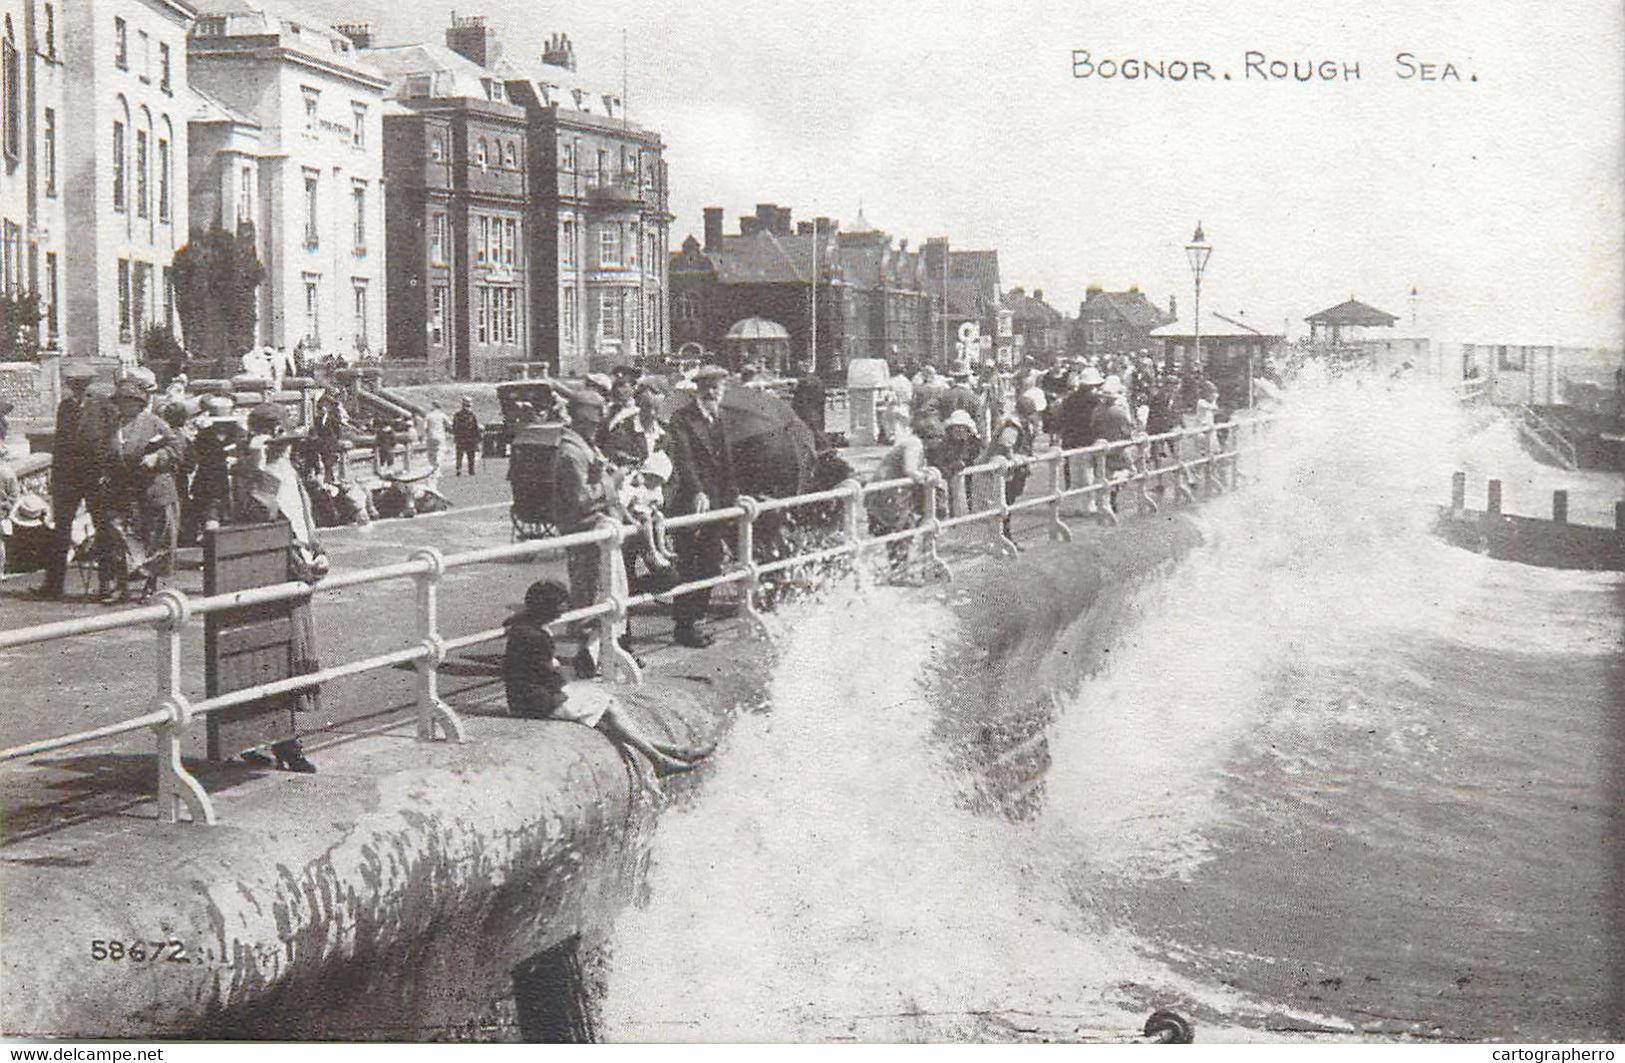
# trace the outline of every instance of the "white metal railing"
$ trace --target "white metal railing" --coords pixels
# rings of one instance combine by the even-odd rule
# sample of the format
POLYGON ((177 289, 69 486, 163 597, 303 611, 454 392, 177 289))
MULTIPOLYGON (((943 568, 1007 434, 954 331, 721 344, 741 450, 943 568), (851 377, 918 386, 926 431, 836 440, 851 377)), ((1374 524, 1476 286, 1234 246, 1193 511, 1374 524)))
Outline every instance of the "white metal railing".
MULTIPOLYGON (((596 620, 599 659, 610 682, 641 683, 639 666, 615 636, 629 609, 655 600, 653 591, 622 597, 609 593, 611 558, 633 526, 609 525, 589 531, 450 554, 425 546, 402 562, 330 575, 315 587, 294 581, 201 598, 166 588, 152 605, 0 632, 0 650, 135 628, 151 628, 155 636, 156 682, 148 711, 111 724, 0 750, 0 763, 151 728, 156 740, 160 819, 178 823, 183 804, 194 822, 217 822, 211 797, 181 762, 181 741, 191 724, 210 713, 407 662, 414 666, 418 739, 464 742, 467 734, 460 716, 440 697, 437 673, 447 654, 504 638, 501 624, 448 638, 439 630, 438 585, 447 571, 498 562, 561 557, 571 548, 597 549, 601 575, 598 601, 560 616, 557 626, 596 620), (415 581, 416 597, 414 640, 405 646, 300 675, 193 701, 183 693, 181 634, 201 616, 254 604, 296 600, 357 586, 404 579, 415 581)), ((1015 460, 998 459, 963 469, 948 481, 949 513, 941 512, 940 475, 863 483, 851 479, 831 489, 780 499, 741 498, 732 506, 665 520, 670 532, 732 523, 735 564, 718 575, 660 590, 660 598, 725 585, 740 585, 738 612, 753 636, 763 633, 754 595, 764 576, 847 556, 861 581, 866 552, 893 542, 920 540, 923 561, 949 579, 952 571, 937 551, 939 540, 950 529, 981 523, 990 524, 989 544, 997 554, 1014 555, 1015 545, 1005 534, 1005 520, 1012 514, 1047 507, 1049 538, 1063 542, 1072 538, 1061 508, 1070 499, 1086 499, 1085 513, 1115 524, 1120 516, 1114 497, 1128 491, 1142 509, 1157 510, 1148 487, 1160 483, 1188 501, 1198 472, 1211 493, 1236 486, 1240 454, 1257 447, 1259 433, 1273 418, 1262 417, 1071 450, 1054 450, 1015 460), (837 542, 780 558, 758 561, 755 534, 762 516, 835 501, 843 507, 837 542), (905 490, 916 494, 905 528, 870 536, 865 502, 874 495, 905 490), (1048 490, 1007 503, 1004 489, 1012 471, 1049 472, 1048 490), (1112 454, 1140 447, 1129 468, 1108 476, 1112 454), (1166 443, 1175 460, 1162 466, 1147 460, 1166 443)))

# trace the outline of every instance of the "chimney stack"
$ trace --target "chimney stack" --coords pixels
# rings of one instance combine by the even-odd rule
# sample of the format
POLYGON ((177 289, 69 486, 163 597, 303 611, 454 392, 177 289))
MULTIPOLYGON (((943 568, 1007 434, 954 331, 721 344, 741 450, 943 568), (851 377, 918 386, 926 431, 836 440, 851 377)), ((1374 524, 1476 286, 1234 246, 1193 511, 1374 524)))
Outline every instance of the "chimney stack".
POLYGON ((453 13, 452 23, 445 31, 445 43, 448 48, 482 67, 489 67, 501 59, 501 48, 495 30, 487 26, 483 16, 457 16, 453 13))
POLYGON ((791 235, 793 227, 793 212, 791 207, 780 207, 778 211, 776 229, 779 235, 787 236, 791 235))
POLYGON ((543 48, 542 61, 545 64, 564 68, 572 71, 576 71, 576 59, 572 43, 567 34, 561 32, 550 35, 543 48))
POLYGON ((800 236, 805 236, 814 235, 814 223, 809 220, 803 220, 796 223, 796 234, 800 236))
POLYGON ((706 252, 721 252, 723 243, 723 208, 717 207, 705 207, 703 211, 704 223, 703 227, 704 237, 703 247, 706 252))
POLYGON ((358 50, 369 49, 373 47, 374 33, 369 23, 341 23, 334 26, 338 31, 350 40, 354 48, 358 50))

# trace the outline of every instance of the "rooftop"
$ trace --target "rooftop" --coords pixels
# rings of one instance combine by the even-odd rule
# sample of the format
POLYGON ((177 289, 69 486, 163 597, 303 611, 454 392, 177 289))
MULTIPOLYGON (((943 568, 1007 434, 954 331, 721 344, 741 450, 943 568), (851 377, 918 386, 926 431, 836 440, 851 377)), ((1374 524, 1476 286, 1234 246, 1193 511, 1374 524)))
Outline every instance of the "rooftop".
POLYGON ((482 67, 443 45, 418 43, 366 49, 358 53, 358 59, 389 82, 388 96, 397 99, 433 98, 485 100, 495 102, 507 102, 502 75, 482 67))
MULTIPOLYGON (((1267 333, 1243 320, 1241 315, 1230 316, 1204 308, 1200 318, 1201 334, 1203 338, 1214 337, 1243 337, 1278 338, 1278 334, 1267 333)), ((1192 318, 1185 316, 1150 330, 1147 335, 1156 338, 1175 338, 1193 335, 1192 318)))
POLYGON ((1309 323, 1329 325, 1380 326, 1385 327, 1394 325, 1399 318, 1356 300, 1351 296, 1349 300, 1305 318, 1309 323))

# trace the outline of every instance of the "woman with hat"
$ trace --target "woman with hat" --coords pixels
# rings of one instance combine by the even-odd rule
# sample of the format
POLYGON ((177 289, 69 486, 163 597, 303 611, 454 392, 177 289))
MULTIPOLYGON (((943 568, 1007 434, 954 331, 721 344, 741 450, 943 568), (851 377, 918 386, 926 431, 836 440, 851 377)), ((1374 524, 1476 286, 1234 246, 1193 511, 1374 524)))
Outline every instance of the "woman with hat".
MULTIPOLYGON (((238 523, 266 523, 286 520, 290 530, 289 578, 313 585, 326 575, 329 561, 315 535, 316 526, 309 497, 301 477, 292 460, 292 447, 299 436, 290 430, 287 411, 280 404, 264 401, 250 410, 247 419, 248 442, 233 474, 231 518, 238 523)), ((252 750, 240 755, 244 762, 266 764, 272 757, 280 770, 314 774, 316 768, 305 756, 297 734, 297 714, 319 708, 319 688, 309 686, 290 695, 285 735, 270 746, 271 758, 252 750)), ((287 673, 290 677, 319 671, 314 624, 308 596, 291 603, 287 673)))
POLYGON ((113 397, 114 417, 99 435, 92 452, 92 464, 97 474, 109 541, 105 545, 112 586, 105 588, 101 599, 104 604, 147 600, 159 587, 162 580, 172 574, 179 521, 179 496, 174 475, 183 462, 183 445, 172 428, 149 409, 149 389, 139 377, 127 376, 116 384, 113 397))
POLYGON ((0 571, 29 572, 42 568, 47 564, 53 531, 45 521, 50 512, 47 501, 37 493, 27 492, 20 496, 10 510, 9 517, 0 517, 0 571))

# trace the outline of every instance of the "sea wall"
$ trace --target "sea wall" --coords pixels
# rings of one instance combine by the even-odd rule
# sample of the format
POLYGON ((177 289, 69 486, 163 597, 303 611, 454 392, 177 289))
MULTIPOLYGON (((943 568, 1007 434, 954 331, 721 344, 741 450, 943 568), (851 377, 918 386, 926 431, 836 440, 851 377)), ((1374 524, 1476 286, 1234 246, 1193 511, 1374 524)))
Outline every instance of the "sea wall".
MULTIPOLYGON (((256 773, 209 780, 224 821, 215 828, 162 825, 133 812, 25 834, 0 848, 4 947, 0 1031, 11 1036, 170 1038, 419 1040, 466 1036, 471 1021, 515 994, 514 974, 580 943, 602 942, 616 913, 632 901, 642 878, 640 832, 651 826, 662 803, 703 782, 705 771, 667 782, 661 798, 600 733, 576 725, 490 716, 470 718, 471 742, 454 746, 378 736, 324 749, 319 776, 256 773)), ((960 617, 960 644, 946 650, 935 671, 951 752, 986 782, 984 798, 1012 816, 1022 816, 1042 784, 1050 693, 1100 665, 1134 593, 1201 540, 1192 521, 1175 513, 1104 531, 1081 528, 1078 543, 1036 545, 1016 561, 960 565, 952 583, 918 592, 945 596, 960 617), (1059 633, 1067 632, 1067 654, 1055 653, 1059 633)), ((770 644, 746 641, 695 652, 627 697, 659 712, 679 740, 705 742, 722 736, 737 707, 761 702, 774 663, 770 644)), ((520 1034, 536 1035, 536 1015, 527 1024, 521 986, 520 1034)))

